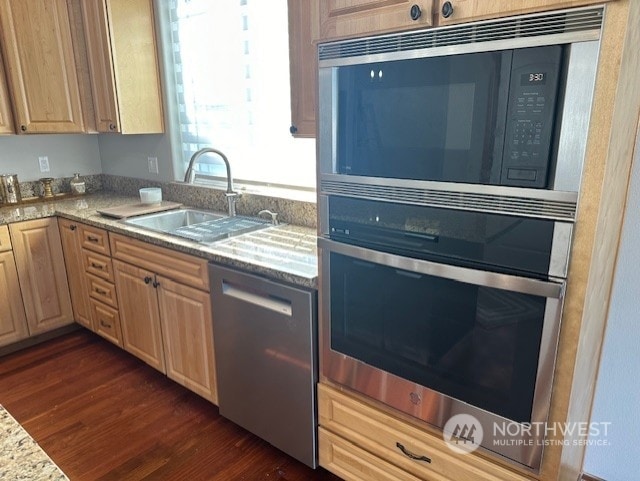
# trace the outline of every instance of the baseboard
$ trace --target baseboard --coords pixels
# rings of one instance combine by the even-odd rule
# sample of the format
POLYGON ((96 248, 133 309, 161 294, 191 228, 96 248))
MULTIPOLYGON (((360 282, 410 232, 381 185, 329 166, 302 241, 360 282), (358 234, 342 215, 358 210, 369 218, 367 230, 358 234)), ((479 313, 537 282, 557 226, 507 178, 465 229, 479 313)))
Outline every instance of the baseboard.
POLYGON ((49 340, 80 329, 81 327, 77 323, 73 323, 42 334, 27 338, 23 340, 0 348, 0 357, 4 356, 35 345, 49 340))

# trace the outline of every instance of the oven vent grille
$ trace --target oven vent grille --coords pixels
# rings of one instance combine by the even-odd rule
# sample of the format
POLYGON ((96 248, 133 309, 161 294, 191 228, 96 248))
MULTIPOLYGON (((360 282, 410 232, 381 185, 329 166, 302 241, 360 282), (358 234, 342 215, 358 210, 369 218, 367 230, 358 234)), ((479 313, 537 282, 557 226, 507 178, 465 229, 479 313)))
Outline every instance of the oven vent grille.
POLYGON ((321 180, 321 190, 323 194, 344 196, 386 202, 402 203, 414 205, 499 214, 512 215, 574 222, 576 211, 576 202, 569 201, 519 197, 507 195, 471 192, 448 191, 401 186, 387 186, 353 183, 341 181, 321 180))
MULTIPOLYGON (((547 36, 566 36, 573 38, 583 33, 594 33, 598 39, 603 19, 603 7, 593 9, 581 9, 541 14, 518 16, 454 26, 428 29, 417 31, 342 41, 319 45, 319 60, 335 59, 403 51, 498 41, 547 36)), ((561 43, 560 38, 556 38, 556 43, 561 43)))

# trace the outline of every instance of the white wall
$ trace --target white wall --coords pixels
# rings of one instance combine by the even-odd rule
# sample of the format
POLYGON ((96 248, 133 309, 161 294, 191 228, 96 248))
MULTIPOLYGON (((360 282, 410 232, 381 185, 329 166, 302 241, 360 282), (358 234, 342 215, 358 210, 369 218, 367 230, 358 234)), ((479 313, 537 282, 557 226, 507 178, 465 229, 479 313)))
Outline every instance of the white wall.
POLYGON ((98 136, 99 149, 102 160, 102 172, 107 174, 162 181, 174 181, 171 151, 168 135, 135 135, 105 134, 98 136), (158 157, 158 174, 150 173, 148 167, 148 157, 158 157))
MULTIPOLYGON (((611 422, 607 439, 611 446, 589 446, 586 453, 584 471, 610 481, 628 481, 640 479, 638 464, 638 454, 640 450, 640 357, 640 171, 640 151, 639 147, 634 159, 630 189, 615 276, 607 326, 591 422, 611 422)), ((640 148, 640 136, 636 143, 640 148)))
POLYGON ((63 135, 59 134, 47 135, 16 135, 0 136, 0 173, 7 173, 18 174, 19 181, 34 181, 44 177, 71 177, 76 171, 83 175, 92 174, 98 174, 102 172, 101 161, 98 145, 98 137, 94 135, 63 135), (49 160, 50 172, 46 173, 40 173, 38 156, 47 156, 49 160))

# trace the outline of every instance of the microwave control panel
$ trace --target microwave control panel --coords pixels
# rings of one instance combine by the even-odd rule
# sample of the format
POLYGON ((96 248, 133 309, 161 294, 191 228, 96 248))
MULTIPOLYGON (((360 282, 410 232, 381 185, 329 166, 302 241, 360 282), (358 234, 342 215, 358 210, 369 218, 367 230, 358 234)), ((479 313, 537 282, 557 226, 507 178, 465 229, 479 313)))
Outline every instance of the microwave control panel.
POLYGON ((561 46, 551 46, 516 50, 513 55, 509 93, 506 130, 500 185, 540 188, 546 187, 549 167, 561 62, 562 50, 561 46))

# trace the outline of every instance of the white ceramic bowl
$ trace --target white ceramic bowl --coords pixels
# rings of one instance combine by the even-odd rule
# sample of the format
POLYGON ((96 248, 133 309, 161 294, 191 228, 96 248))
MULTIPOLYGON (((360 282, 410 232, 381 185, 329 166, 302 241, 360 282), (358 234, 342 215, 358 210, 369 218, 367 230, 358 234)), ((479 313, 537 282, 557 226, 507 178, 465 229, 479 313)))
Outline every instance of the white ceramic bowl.
POLYGON ((142 188, 139 190, 140 198, 141 203, 146 204, 156 204, 162 202, 162 192, 161 188, 155 187, 150 187, 148 188, 142 188))

